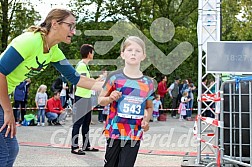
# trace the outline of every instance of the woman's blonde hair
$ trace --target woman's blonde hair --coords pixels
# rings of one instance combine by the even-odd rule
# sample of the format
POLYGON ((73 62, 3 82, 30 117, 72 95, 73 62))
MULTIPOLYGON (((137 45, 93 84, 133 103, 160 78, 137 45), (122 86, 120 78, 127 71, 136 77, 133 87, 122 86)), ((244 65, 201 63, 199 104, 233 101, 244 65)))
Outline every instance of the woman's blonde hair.
POLYGON ((136 36, 130 36, 128 37, 122 42, 121 47, 121 52, 124 52, 125 48, 131 44, 131 41, 136 42, 139 46, 140 44, 141 49, 142 47, 143 53, 144 54, 146 53, 145 44, 143 40, 136 36))
POLYGON ((40 86, 37 91, 37 92, 41 92, 42 89, 47 89, 47 86, 42 84, 41 86, 40 84, 40 86))
POLYGON ((66 19, 67 17, 71 16, 71 15, 75 17, 75 16, 71 11, 64 9, 52 9, 48 14, 46 18, 43 23, 42 23, 38 26, 33 26, 29 27, 27 31, 30 32, 35 32, 33 33, 40 32, 44 38, 49 32, 51 27, 51 21, 54 19, 58 21, 56 22, 60 22, 59 23, 66 19))

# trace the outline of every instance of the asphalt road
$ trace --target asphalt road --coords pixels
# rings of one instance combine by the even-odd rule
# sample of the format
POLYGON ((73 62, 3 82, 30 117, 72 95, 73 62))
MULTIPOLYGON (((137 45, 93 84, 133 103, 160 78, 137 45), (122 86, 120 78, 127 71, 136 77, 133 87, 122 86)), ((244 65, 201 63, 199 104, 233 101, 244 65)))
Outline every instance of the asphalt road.
MULTIPOLYGON (((71 117, 68 117, 64 126, 47 126, 43 127, 39 126, 24 126, 18 127, 18 131, 17 136, 20 147, 20 151, 16 160, 14 166, 103 166, 105 162, 103 162, 105 151, 105 139, 102 133, 104 125, 97 122, 97 117, 95 114, 92 119, 96 124, 90 126, 90 137, 91 145, 101 150, 98 152, 86 152, 86 155, 75 155, 70 153, 71 131, 72 122, 71 117)), ((135 166, 166 166, 170 167, 181 166, 183 156, 187 155, 196 156, 197 154, 197 143, 193 135, 193 130, 194 121, 180 121, 177 119, 173 119, 169 117, 166 122, 150 122, 150 130, 144 134, 144 138, 141 145, 135 166)))

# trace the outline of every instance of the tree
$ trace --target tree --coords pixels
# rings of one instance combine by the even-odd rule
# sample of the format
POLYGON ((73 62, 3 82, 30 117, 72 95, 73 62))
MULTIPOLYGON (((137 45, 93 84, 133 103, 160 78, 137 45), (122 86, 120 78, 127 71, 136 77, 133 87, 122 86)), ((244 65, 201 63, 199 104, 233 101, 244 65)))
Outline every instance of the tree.
POLYGON ((77 16, 77 18, 80 18, 80 21, 83 22, 93 21, 96 23, 104 20, 105 18, 106 20, 106 8, 104 8, 104 4, 102 0, 84 0, 86 1, 80 0, 74 0, 68 5, 70 6, 77 16))
MULTIPOLYGON (((76 61, 80 59, 79 50, 80 46, 84 43, 94 44, 97 41, 103 40, 104 41, 113 39, 110 37, 104 36, 100 37, 88 36, 83 33, 87 30, 107 30, 113 26, 118 21, 124 20, 129 21, 136 25, 139 30, 160 49, 163 53, 168 54, 181 43, 185 41, 189 42, 194 48, 194 52, 177 68, 170 74, 168 76, 168 85, 174 81, 175 76, 180 76, 181 79, 192 78, 192 79, 197 87, 198 65, 198 43, 197 41, 198 1, 182 0, 108 0, 104 1, 98 0, 73 0, 70 5, 77 16, 77 28, 81 33, 80 35, 73 38, 71 45, 61 44, 59 45, 68 59, 76 59, 76 61), (150 33, 150 28, 154 20, 161 17, 169 18, 175 26, 175 33, 171 40, 163 43, 155 40, 150 33)), ((252 9, 252 2, 244 0, 231 1, 227 0, 222 0, 222 40, 251 40, 252 36, 252 31, 250 31, 252 22, 251 7, 252 9), (242 19, 236 16, 242 13, 242 19)), ((60 74, 50 66, 42 75, 37 76, 32 80, 36 80, 38 84, 34 88, 34 92, 40 84, 47 83, 49 87, 53 79, 57 77, 60 74)), ((116 59, 120 54, 120 43, 123 41, 119 41, 109 52, 104 55, 95 54, 95 59, 116 59)), ((151 65, 143 73, 152 77, 156 76, 155 80, 160 81, 160 77, 161 73, 155 66, 151 65)), ((114 66, 91 65, 91 70, 101 70, 105 67, 109 70, 115 70, 114 66)), ((173 66, 168 61, 167 65, 173 66)), ((164 61, 159 59, 155 61, 164 61)))
POLYGON ((29 4, 30 8, 19 3, 16 8, 16 12, 14 14, 13 21, 12 19, 11 25, 11 29, 15 30, 14 31, 10 31, 10 35, 9 39, 11 40, 22 33, 30 26, 35 24, 35 22, 41 19, 41 17, 39 13, 35 11, 34 7, 30 6, 30 2, 29 4), (27 17, 24 17, 25 16, 27 17))
POLYGON ((1 29, 0 33, 1 39, 1 49, 0 47, 1 52, 4 51, 8 44, 9 36, 12 35, 11 39, 12 38, 20 34, 21 34, 25 27, 29 24, 33 24, 36 20, 40 19, 40 16, 37 11, 36 13, 30 2, 28 1, 25 3, 21 2, 21 0, 0 0, 1 8, 0 14, 1 18, 0 23, 1 29))
POLYGON ((222 3, 222 40, 232 41, 251 40, 252 38, 252 34, 251 29, 252 23, 251 18, 252 20, 252 2, 244 0, 234 1, 223 0, 222 3))

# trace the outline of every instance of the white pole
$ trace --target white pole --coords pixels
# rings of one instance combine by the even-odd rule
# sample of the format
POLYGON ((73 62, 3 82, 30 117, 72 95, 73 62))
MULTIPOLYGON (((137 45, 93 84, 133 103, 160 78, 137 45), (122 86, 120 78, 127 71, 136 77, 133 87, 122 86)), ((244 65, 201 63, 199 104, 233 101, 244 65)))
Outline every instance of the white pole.
MULTIPOLYGON (((198 3, 198 21, 197 25, 198 43, 198 98, 201 98, 202 88, 202 22, 203 4, 203 0, 199 0, 198 3)), ((201 160, 201 143, 198 139, 197 148, 197 156, 196 163, 199 164, 201 160)), ((198 119, 197 126, 197 137, 200 137, 201 127, 201 121, 202 120, 198 119)), ((198 101, 198 114, 196 115, 201 115, 201 101, 198 101)))

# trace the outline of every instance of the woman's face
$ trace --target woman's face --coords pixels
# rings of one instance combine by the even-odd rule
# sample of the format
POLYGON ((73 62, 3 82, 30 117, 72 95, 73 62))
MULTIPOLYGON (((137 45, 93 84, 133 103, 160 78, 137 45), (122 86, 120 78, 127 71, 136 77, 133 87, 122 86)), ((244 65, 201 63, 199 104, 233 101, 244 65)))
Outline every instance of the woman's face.
POLYGON ((61 22, 59 22, 59 26, 58 30, 59 38, 60 41, 66 43, 66 44, 70 44, 72 38, 75 33, 76 29, 76 24, 75 17, 71 15, 70 16, 66 18, 66 19, 61 22))

